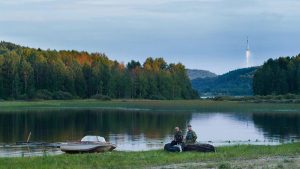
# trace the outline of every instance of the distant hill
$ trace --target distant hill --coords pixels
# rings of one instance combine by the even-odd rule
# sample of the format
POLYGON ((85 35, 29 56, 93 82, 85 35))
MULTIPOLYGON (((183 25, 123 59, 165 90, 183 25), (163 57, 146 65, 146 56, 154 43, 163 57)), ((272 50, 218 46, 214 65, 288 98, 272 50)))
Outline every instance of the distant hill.
POLYGON ((253 93, 252 86, 253 76, 258 67, 250 67, 252 68, 247 68, 239 69, 214 77, 203 78, 199 78, 192 80, 192 87, 197 90, 200 94, 200 95, 204 96, 229 95, 233 96, 252 95, 253 93))
POLYGON ((199 78, 215 77, 217 76, 216 74, 206 70, 189 69, 188 69, 187 68, 187 72, 188 76, 190 79, 191 80, 199 78))

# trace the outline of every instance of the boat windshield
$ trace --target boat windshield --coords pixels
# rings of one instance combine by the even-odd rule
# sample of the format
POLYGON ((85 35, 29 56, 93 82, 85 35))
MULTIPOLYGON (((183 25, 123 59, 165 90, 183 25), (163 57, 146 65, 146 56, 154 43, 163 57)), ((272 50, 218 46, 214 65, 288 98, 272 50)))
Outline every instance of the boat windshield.
POLYGON ((93 142, 106 142, 104 137, 96 136, 86 136, 82 138, 81 141, 84 142, 88 141, 93 142))

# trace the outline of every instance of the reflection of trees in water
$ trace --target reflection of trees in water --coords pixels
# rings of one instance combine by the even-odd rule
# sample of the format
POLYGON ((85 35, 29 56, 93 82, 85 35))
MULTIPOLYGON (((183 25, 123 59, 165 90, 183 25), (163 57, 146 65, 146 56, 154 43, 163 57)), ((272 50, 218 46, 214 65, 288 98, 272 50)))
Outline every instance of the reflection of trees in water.
POLYGON ((288 113, 254 113, 253 116, 253 121, 256 127, 257 127, 261 129, 265 132, 267 136, 272 137, 276 136, 277 137, 283 138, 287 138, 291 136, 295 136, 300 137, 300 114, 288 113))
POLYGON ((191 113, 172 113, 160 112, 162 113, 154 112, 137 112, 119 111, 97 110, 51 110, 47 111, 26 112, 6 113, 0 113, 0 142, 12 142, 21 140, 25 140, 30 130, 32 133, 32 140, 55 141, 61 141, 78 139, 87 134, 94 134, 101 135, 106 137, 110 134, 121 134, 136 135, 143 134, 149 138, 161 138, 173 131, 173 126, 183 126, 191 120, 191 113))

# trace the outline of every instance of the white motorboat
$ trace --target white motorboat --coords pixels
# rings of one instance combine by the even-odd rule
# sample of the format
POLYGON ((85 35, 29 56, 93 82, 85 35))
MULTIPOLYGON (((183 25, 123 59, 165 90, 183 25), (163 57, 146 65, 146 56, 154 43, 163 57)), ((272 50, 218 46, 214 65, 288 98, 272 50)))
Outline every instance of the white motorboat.
POLYGON ((82 138, 80 142, 71 142, 63 144, 62 143, 60 147, 61 151, 68 153, 88 153, 103 152, 115 150, 116 146, 110 143, 106 142, 104 138, 99 136, 86 136, 82 138))

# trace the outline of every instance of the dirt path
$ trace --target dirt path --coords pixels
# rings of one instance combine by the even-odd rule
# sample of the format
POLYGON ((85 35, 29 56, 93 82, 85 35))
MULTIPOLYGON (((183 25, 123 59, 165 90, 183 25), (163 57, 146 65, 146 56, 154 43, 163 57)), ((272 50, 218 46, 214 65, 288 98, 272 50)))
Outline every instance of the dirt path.
POLYGON ((257 159, 247 160, 237 160, 239 159, 228 161, 213 161, 194 163, 188 163, 176 164, 161 166, 153 167, 150 169, 196 169, 200 168, 205 169, 300 169, 300 156, 295 156, 293 157, 274 157, 257 159))

